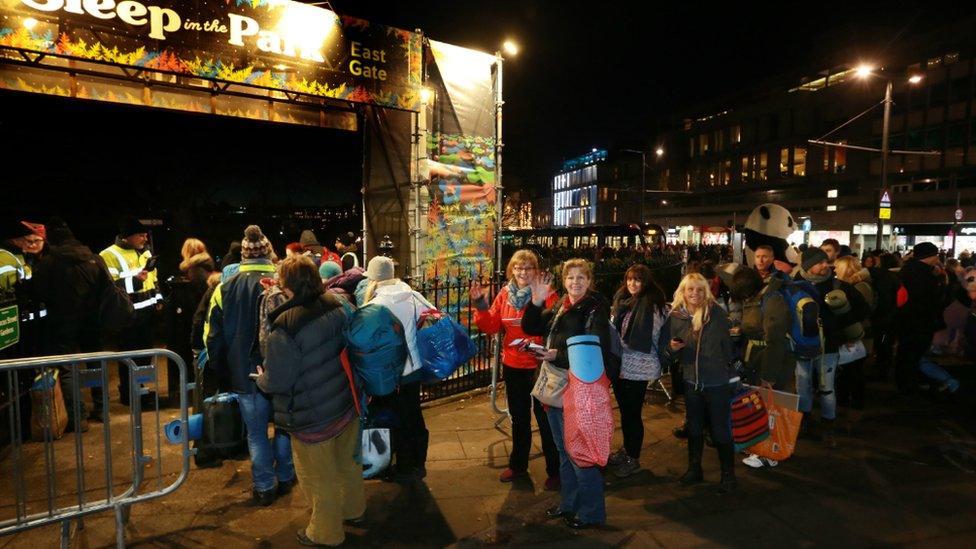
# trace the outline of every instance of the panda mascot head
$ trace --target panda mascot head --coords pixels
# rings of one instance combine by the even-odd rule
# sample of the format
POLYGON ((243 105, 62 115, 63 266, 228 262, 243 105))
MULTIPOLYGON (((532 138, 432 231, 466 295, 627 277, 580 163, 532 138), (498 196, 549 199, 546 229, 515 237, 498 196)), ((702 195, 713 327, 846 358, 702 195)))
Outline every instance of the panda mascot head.
POLYGON ((748 217, 744 228, 744 232, 747 264, 751 267, 755 266, 754 254, 756 249, 762 245, 771 246, 774 252, 774 262, 778 269, 787 271, 799 261, 799 255, 795 248, 790 246, 787 239, 797 228, 797 224, 788 210, 778 204, 766 203, 755 208, 748 217))

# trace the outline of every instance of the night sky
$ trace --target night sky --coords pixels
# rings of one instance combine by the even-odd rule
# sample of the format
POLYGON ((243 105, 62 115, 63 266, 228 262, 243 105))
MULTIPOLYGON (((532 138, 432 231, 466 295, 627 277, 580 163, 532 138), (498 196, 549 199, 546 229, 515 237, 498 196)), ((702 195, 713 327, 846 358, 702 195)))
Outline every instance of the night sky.
POLYGON ((972 2, 836 2, 792 3, 726 2, 714 7, 702 2, 626 2, 581 2, 544 2, 535 0, 478 2, 438 2, 418 0, 392 3, 333 0, 332 5, 338 12, 405 29, 421 28, 432 39, 492 52, 509 36, 523 47, 518 56, 505 63, 505 163, 506 187, 518 183, 543 187, 563 159, 587 152, 592 147, 650 147, 645 141, 672 118, 681 118, 695 103, 724 96, 769 77, 795 71, 797 77, 858 59, 882 59, 888 46, 899 39, 976 13, 972 2))

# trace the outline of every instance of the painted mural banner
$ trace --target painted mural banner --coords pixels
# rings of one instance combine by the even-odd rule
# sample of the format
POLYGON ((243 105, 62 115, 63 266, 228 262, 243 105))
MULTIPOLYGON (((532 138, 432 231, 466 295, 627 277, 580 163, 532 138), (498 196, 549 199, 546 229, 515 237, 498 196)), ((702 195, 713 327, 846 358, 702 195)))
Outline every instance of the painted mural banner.
POLYGON ((229 0, 206 2, 183 2, 176 0, 0 0, 0 52, 4 57, 18 59, 33 53, 119 65, 205 79, 413 111, 419 110, 421 90, 423 35, 350 17, 339 17, 332 11, 287 0, 229 0))
POLYGON ((460 135, 435 135, 428 143, 428 189, 431 200, 428 212, 426 241, 427 249, 426 276, 452 279, 470 277, 490 277, 493 268, 496 191, 494 165, 495 141, 493 137, 471 137, 460 135))

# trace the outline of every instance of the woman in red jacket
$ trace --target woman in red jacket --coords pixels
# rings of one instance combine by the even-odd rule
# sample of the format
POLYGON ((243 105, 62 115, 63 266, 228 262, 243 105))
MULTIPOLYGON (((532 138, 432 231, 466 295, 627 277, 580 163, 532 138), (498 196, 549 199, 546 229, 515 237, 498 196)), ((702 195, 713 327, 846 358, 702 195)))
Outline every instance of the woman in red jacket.
MULTIPOLYGON (((531 250, 518 250, 512 257, 507 266, 506 273, 509 283, 501 289, 489 308, 487 294, 477 281, 472 283, 470 294, 472 302, 477 309, 475 320, 478 328, 489 335, 504 330, 502 357, 503 371, 508 407, 512 422, 512 434, 513 444, 508 467, 501 473, 500 482, 508 482, 527 474, 529 453, 531 446, 531 414, 533 410, 538 424, 547 471, 546 490, 559 490, 559 456, 553 440, 548 420, 541 403, 531 396, 539 361, 534 354, 526 350, 524 346, 511 346, 513 340, 522 339, 537 344, 543 344, 540 337, 529 336, 521 330, 521 321, 526 306, 531 300, 531 284, 538 274, 538 258, 531 250)), ((554 291, 546 301, 545 308, 551 307, 558 297, 554 291)))

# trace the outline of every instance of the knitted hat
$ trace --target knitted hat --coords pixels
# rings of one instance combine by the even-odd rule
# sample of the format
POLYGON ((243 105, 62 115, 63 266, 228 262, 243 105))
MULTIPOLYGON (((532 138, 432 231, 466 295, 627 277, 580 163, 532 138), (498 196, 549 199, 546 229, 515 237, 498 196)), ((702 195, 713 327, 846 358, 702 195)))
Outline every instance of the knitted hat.
POLYGON ((327 280, 342 273, 342 267, 334 261, 329 260, 327 261, 323 261, 319 268, 320 277, 325 280, 327 280))
POLYGON ((299 242, 303 247, 304 250, 311 250, 313 253, 322 254, 322 246, 317 239, 317 238, 312 230, 305 230, 301 233, 299 242))
POLYGON ((35 234, 43 239, 47 238, 45 225, 22 220, 21 223, 28 228, 35 234))
POLYGON ((126 216, 119 220, 119 235, 125 238, 137 234, 147 233, 149 230, 147 226, 143 225, 141 221, 135 217, 131 216, 126 216))
POLYGON ((802 253, 801 260, 801 266, 803 270, 807 271, 820 263, 828 260, 826 253, 819 248, 815 247, 810 247, 802 253))
POLYGON ((269 258, 272 253, 272 248, 270 242, 262 232, 259 226, 255 225, 250 225, 245 229, 244 238, 241 243, 241 255, 242 259, 248 259, 269 258))
POLYGON ((394 263, 392 259, 382 256, 375 256, 370 260, 365 275, 371 281, 380 282, 394 278, 394 263))
POLYGON ((938 255, 938 249, 932 242, 923 242, 914 246, 913 251, 913 258, 920 260, 930 257, 938 255))

